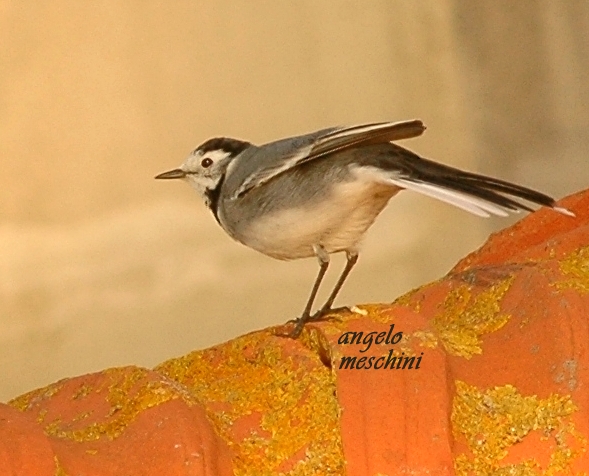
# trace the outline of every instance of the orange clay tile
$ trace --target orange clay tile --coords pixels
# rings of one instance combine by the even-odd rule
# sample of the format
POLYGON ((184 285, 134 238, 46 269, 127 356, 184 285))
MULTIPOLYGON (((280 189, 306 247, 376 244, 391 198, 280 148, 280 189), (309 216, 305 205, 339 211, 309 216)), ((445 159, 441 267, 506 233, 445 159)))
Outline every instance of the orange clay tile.
POLYGON ((447 475, 572 475, 589 473, 589 191, 565 198, 560 204, 576 212, 576 219, 542 209, 489 239, 482 248, 463 259, 446 277, 406 294, 392 304, 360 306, 352 311, 335 312, 328 320, 308 325, 298 341, 283 337, 288 325, 249 334, 218 346, 164 362, 152 370, 128 366, 65 380, 26 394, 0 407, 0 475, 137 475, 141 474, 224 475, 447 475))

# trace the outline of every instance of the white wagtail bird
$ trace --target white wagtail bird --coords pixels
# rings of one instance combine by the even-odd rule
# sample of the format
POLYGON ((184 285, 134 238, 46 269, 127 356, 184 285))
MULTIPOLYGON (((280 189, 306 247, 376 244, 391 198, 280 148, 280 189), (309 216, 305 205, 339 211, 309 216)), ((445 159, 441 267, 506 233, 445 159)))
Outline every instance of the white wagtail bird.
POLYGON ((327 315, 339 291, 358 259, 359 245, 364 234, 392 197, 402 190, 407 189, 438 199, 482 217, 493 215, 507 216, 509 212, 532 209, 517 199, 548 207, 565 214, 572 215, 568 210, 556 206, 554 199, 540 192, 501 180, 463 171, 425 159, 391 142, 420 136, 426 128, 420 120, 392 123, 388 122, 330 128, 257 146, 248 142, 229 138, 216 138, 208 140, 192 151, 179 168, 157 175, 155 179, 184 179, 196 190, 221 226, 232 238, 266 255, 283 260, 316 257, 319 262, 319 271, 303 312, 290 335, 298 338, 305 323, 327 315), (331 253, 346 252, 347 263, 328 299, 318 312, 311 314, 317 292, 328 267, 331 253))

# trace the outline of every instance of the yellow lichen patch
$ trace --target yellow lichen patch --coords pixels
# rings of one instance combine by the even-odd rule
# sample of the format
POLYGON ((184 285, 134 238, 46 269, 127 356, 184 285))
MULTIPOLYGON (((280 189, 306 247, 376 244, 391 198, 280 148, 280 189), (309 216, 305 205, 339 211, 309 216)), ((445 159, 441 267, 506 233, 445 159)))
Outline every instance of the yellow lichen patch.
MULTIPOLYGON (((399 355, 403 352, 408 356, 418 355, 419 353, 414 346, 414 342, 422 347, 431 348, 436 348, 438 345, 438 337, 434 332, 430 331, 419 330, 409 334, 404 332, 401 340, 396 345, 393 355, 399 355)), ((391 320, 389 313, 386 320, 382 319, 381 321, 390 324, 391 320)), ((379 322, 378 317, 375 321, 379 322)))
POLYGON ((106 392, 106 400, 110 406, 108 413, 97 422, 89 423, 80 429, 79 421, 90 417, 90 412, 84 412, 67 421, 59 419, 53 421, 45 427, 45 433, 50 436, 67 439, 80 442, 97 440, 103 437, 114 439, 121 435, 130 423, 134 421, 141 412, 170 400, 182 397, 186 401, 191 402, 188 394, 184 395, 170 382, 146 379, 147 370, 136 368, 131 372, 127 369, 110 369, 103 372, 106 378, 98 393, 106 392), (72 430, 71 425, 77 423, 76 428, 72 430))
POLYGON ((416 313, 419 313, 421 309, 421 299, 416 298, 417 293, 422 293, 427 288, 434 286, 440 282, 438 280, 419 287, 412 290, 397 298, 392 304, 395 305, 406 307, 416 313))
POLYGON ((420 330, 415 332, 411 335, 420 341, 419 343, 422 347, 431 348, 436 348, 438 345, 438 339, 435 333, 428 331, 424 331, 420 330))
POLYGON ((586 450, 586 439, 575 430, 571 416, 578 410, 570 396, 554 394, 545 399, 540 399, 536 396, 525 397, 518 393, 515 387, 508 385, 483 391, 457 380, 451 419, 455 437, 465 439, 471 455, 461 454, 455 458, 455 467, 457 475, 535 475, 571 474, 572 463, 586 450), (510 448, 526 439, 532 432, 537 432, 541 437, 541 443, 546 445, 542 453, 550 456, 547 467, 543 469, 536 459, 528 459, 516 464, 501 464, 501 460, 507 456, 510 448))
POLYGON ((589 246, 585 246, 571 253, 559 262, 560 269, 565 279, 559 281, 553 284, 558 290, 568 289, 572 289, 584 294, 589 293, 589 246))
POLYGON ((31 405, 35 402, 42 401, 50 398, 57 394, 61 389, 65 381, 60 381, 46 387, 34 390, 20 396, 8 402, 9 405, 21 411, 28 410, 31 405))
POLYGON ((55 475, 58 476, 67 476, 67 474, 61 465, 57 457, 58 456, 54 456, 54 460, 56 468, 55 475))
MULTIPOLYGON (((367 311, 367 317, 373 322, 387 324, 391 324, 392 320, 392 315, 390 311, 390 305, 363 305, 362 308, 367 311)), ((397 304, 396 300, 393 304, 397 304)))
POLYGON ((37 416, 36 421, 40 424, 44 422, 46 414, 47 414, 48 410, 46 409, 42 409, 37 416))
MULTIPOLYGON (((217 432, 231 447, 235 455, 234 464, 236 474, 278 474, 282 472, 291 475, 317 474, 317 468, 322 468, 321 474, 344 474, 344 460, 339 425, 339 408, 335 395, 335 378, 330 368, 322 364, 315 352, 295 353, 292 357, 284 354, 286 346, 290 346, 293 342, 264 333, 256 333, 239 338, 216 348, 194 352, 186 356, 163 363, 156 370, 188 387, 204 407, 217 432)), ((310 346, 321 345, 311 338, 310 346)))
POLYGON ((494 284, 478 294, 473 295, 471 286, 465 284, 458 287, 449 292, 444 301, 442 312, 433 317, 432 324, 440 340, 448 352, 453 355, 461 356, 468 359, 474 355, 482 353, 480 336, 501 329, 508 321, 511 315, 500 312, 500 302, 510 287, 515 278, 509 277, 494 284))
POLYGON ((75 392, 72 396, 73 400, 81 399, 85 397, 91 393, 92 389, 91 387, 85 384, 81 385, 77 392, 75 392))
POLYGON ((74 421, 80 421, 88 418, 95 412, 91 411, 86 411, 79 414, 70 421, 76 422, 74 421))
POLYGON ((418 355, 414 349, 411 344, 412 340, 412 336, 408 334, 404 333, 401 339, 396 345, 395 351, 393 353, 394 356, 397 352, 399 354, 403 353, 408 356, 413 356, 418 355))

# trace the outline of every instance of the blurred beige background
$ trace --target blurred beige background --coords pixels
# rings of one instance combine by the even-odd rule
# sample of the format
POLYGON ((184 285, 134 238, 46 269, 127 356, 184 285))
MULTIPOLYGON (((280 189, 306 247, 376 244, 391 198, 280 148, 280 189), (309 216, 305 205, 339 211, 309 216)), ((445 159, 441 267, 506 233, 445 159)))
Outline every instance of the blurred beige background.
MULTIPOLYGON (((0 401, 63 377, 126 364, 148 365, 298 316, 317 270, 316 261, 278 262, 230 241, 186 184, 154 181, 153 175, 179 165, 192 148, 214 135, 228 135, 260 143, 333 125, 420 118, 429 126, 424 136, 402 144, 430 158, 525 184, 560 197, 586 187, 589 182, 589 3, 585 0, 400 1, 301 0, 296 2, 256 1, 81 1, 26 2, 0 0, 0 204, 0 401)), ((358 264, 337 303, 388 302, 414 287, 443 275, 460 257, 479 246, 490 232, 510 224, 509 220, 484 220, 407 192, 392 201, 368 235, 358 264)), ((329 289, 344 262, 340 256, 330 273, 329 289)))

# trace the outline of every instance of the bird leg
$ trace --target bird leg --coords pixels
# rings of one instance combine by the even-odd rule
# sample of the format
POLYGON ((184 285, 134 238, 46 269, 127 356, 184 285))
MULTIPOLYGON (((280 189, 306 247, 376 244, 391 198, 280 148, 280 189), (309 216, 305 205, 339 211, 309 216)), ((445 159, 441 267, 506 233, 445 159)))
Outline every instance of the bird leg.
POLYGON ((305 323, 311 319, 310 313, 318 291, 322 281, 328 268, 330 259, 329 255, 321 245, 315 245, 314 250, 319 262, 320 268, 312 289, 308 300, 302 315, 296 320, 296 324, 293 330, 290 334, 290 337, 297 338, 301 333, 305 323))
POLYGON ((346 251, 347 261, 346 265, 335 286, 331 294, 321 309, 307 320, 315 320, 320 319, 324 315, 330 311, 335 300, 344 283, 351 271, 354 266, 358 260, 358 253, 355 251, 346 251))

